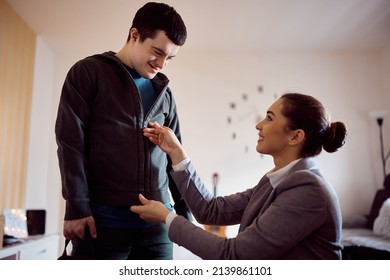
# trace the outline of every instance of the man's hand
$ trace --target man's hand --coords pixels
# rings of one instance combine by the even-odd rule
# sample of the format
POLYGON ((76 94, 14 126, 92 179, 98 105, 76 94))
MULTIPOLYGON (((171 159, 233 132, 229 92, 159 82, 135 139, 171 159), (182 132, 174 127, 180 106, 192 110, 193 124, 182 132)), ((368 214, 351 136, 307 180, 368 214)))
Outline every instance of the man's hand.
POLYGON ((142 219, 146 221, 153 222, 160 222, 165 223, 166 218, 170 212, 166 207, 165 205, 158 201, 151 200, 147 200, 141 193, 139 196, 140 201, 142 205, 136 206, 131 206, 130 209, 133 212, 139 214, 142 219))
POLYGON ((96 238, 97 236, 96 229, 93 217, 89 216, 81 219, 73 220, 65 220, 64 223, 63 230, 63 234, 66 239, 73 240, 77 238, 85 239, 85 233, 87 226, 92 238, 96 238))
POLYGON ((151 142, 157 145, 166 153, 170 156, 173 166, 179 163, 187 157, 186 153, 180 142, 177 138, 173 131, 168 127, 164 126, 160 126, 157 122, 154 122, 149 123, 150 128, 145 128, 143 132, 145 137, 148 137, 151 142))

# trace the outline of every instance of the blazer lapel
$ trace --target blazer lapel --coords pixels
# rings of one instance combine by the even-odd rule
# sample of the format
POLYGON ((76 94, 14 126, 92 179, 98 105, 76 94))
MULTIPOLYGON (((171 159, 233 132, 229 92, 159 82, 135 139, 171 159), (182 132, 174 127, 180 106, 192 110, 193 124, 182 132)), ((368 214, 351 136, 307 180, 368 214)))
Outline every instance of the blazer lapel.
POLYGON ((251 224, 255 217, 256 217, 266 209, 272 201, 274 190, 267 176, 263 176, 263 177, 258 184, 247 206, 243 215, 242 220, 240 224, 239 231, 240 232, 246 228, 247 226, 251 224))
MULTIPOLYGON (((274 200, 278 193, 282 191, 287 188, 291 187, 291 182, 283 180, 278 187, 274 189, 271 184, 267 176, 263 176, 259 182, 247 206, 243 215, 241 223, 239 228, 239 232, 243 231, 244 229, 252 223, 255 218, 263 214, 274 200)), ((303 169, 306 170, 311 169, 315 166, 313 161, 307 158, 301 160, 290 170, 289 174, 303 169)))

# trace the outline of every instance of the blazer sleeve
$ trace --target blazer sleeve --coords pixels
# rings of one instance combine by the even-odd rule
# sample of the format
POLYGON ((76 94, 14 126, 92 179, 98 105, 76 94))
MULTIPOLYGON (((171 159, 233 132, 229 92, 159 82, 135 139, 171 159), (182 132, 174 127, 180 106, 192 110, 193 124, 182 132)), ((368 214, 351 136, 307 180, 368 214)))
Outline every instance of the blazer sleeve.
MULTIPOLYGON (((207 232, 193 224, 178 217, 173 220, 169 230, 169 236, 172 241, 186 248, 203 259, 279 259, 289 250, 295 246, 316 228, 323 223, 326 216, 326 202, 321 199, 322 195, 321 188, 306 183, 296 185, 296 187, 287 189, 279 193, 273 191, 271 196, 275 196, 267 209, 253 217, 252 222, 238 233, 235 238, 222 238, 207 232)), ((187 177, 183 174, 174 174, 175 179, 195 217, 200 217, 209 222, 220 220, 225 221, 222 217, 218 219, 212 218, 214 211, 222 215, 224 210, 231 210, 238 206, 227 206, 228 202, 240 204, 244 202, 244 197, 252 193, 249 191, 234 195, 227 200, 223 198, 219 201, 211 198, 203 189, 203 185, 198 182, 199 178, 195 175, 190 176, 187 169, 187 177)), ((228 218, 231 212, 226 211, 228 218)), ((244 209, 245 207, 243 203, 240 207, 244 209)))
POLYGON ((244 211, 253 191, 251 188, 243 192, 223 197, 215 197, 211 194, 198 176, 192 163, 190 162, 186 170, 174 172, 171 172, 172 177, 185 201, 194 216, 199 223, 218 225, 231 225, 240 223, 244 211))

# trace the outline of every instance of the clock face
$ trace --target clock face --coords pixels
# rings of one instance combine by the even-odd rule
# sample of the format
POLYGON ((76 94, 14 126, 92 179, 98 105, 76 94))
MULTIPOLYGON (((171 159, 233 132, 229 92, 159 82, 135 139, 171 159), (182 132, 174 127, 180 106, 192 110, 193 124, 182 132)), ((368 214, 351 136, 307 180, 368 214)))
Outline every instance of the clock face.
MULTIPOLYGON (((242 93, 238 101, 230 102, 229 105, 229 114, 227 117, 227 122, 231 129, 231 139, 241 146, 244 153, 248 153, 252 149, 257 137, 257 133, 253 133, 254 126, 265 117, 259 112, 263 110, 260 108, 260 104, 265 103, 260 101, 264 99, 265 95, 263 90, 263 86, 258 86, 256 93, 252 94, 242 93)), ((274 96, 275 101, 277 98, 277 93, 274 96)))

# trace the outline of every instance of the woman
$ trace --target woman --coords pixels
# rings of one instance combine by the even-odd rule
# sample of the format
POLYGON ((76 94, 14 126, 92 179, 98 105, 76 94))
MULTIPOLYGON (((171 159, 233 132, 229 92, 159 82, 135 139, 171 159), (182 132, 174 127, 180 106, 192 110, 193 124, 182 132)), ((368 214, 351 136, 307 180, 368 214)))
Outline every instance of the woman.
POLYGON ((266 118, 256 125, 259 137, 256 149, 259 153, 272 155, 275 167, 266 174, 254 188, 228 196, 214 198, 207 190, 198 176, 184 149, 169 128, 160 126, 156 123, 151 123, 149 128, 144 128, 144 135, 171 157, 174 170, 172 175, 181 193, 196 219, 202 224, 226 225, 241 224, 236 238, 226 239, 207 232, 169 210, 159 202, 148 200, 140 194, 141 206, 132 206, 130 210, 139 214, 141 218, 150 221, 165 222, 169 228, 169 236, 172 241, 186 248, 203 259, 340 259, 342 246, 340 242, 341 232, 341 213, 336 193, 323 177, 310 158, 319 154, 323 150, 332 153, 342 147, 347 133, 346 126, 341 122, 330 123, 324 108, 320 102, 311 96, 295 93, 289 93, 284 95, 268 108, 266 118))

